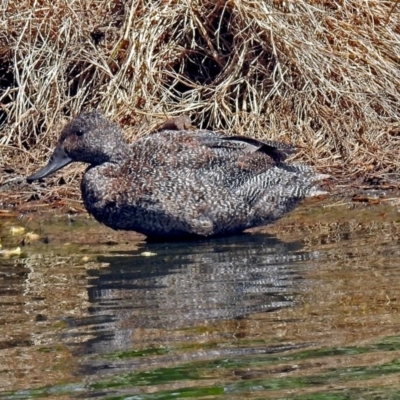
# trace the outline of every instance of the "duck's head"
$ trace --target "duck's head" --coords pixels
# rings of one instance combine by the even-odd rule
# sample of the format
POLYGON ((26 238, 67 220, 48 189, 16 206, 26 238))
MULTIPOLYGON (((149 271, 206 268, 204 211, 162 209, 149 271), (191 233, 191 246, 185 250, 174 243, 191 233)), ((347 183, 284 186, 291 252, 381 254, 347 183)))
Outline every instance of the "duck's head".
POLYGON ((32 175, 27 178, 28 183, 45 177, 57 171, 72 162, 84 162, 93 165, 99 165, 105 162, 112 161, 119 154, 124 145, 124 143, 121 132, 118 126, 105 118, 98 110, 93 112, 83 113, 72 120, 63 128, 57 146, 52 155, 47 165, 32 175))

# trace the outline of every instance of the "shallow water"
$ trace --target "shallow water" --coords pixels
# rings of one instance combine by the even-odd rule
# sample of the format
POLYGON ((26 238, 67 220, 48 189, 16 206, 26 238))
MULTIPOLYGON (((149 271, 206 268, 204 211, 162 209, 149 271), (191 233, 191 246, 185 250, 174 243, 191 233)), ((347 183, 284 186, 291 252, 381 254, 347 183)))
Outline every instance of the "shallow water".
POLYGON ((2 217, 0 231, 4 249, 17 247, 23 239, 23 232, 10 236, 10 227, 21 226, 39 233, 41 240, 22 246, 21 256, 0 259, 0 397, 7 399, 45 398, 154 399, 194 398, 199 399, 288 399, 397 399, 400 387, 400 214, 397 205, 358 206, 317 204, 303 207, 268 230, 276 236, 258 232, 226 238, 182 243, 158 244, 138 241, 138 236, 114 232, 85 217, 26 216, 21 220, 2 217))

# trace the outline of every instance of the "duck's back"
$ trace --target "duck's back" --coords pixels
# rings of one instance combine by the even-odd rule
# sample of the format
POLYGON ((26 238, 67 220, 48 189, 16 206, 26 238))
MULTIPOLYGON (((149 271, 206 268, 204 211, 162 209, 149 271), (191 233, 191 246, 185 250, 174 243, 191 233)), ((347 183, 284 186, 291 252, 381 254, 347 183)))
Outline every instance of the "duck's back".
POLYGON ((215 132, 203 130, 195 131, 162 131, 140 139, 133 145, 134 152, 140 159, 141 165, 170 173, 171 171, 183 176, 190 171, 197 173, 198 179, 219 184, 232 189, 238 188, 251 178, 264 173, 274 167, 285 166, 283 162, 287 155, 293 152, 293 147, 281 143, 271 142, 263 142, 253 139, 236 136, 232 137, 224 136, 215 132))

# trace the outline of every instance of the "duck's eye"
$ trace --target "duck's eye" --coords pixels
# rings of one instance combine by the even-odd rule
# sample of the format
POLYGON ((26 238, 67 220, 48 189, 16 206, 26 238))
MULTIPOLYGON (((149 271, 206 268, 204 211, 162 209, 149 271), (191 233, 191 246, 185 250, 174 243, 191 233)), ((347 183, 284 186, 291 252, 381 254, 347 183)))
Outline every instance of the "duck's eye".
POLYGON ((76 131, 76 135, 78 136, 82 136, 84 134, 84 130, 80 128, 81 129, 77 129, 76 131))

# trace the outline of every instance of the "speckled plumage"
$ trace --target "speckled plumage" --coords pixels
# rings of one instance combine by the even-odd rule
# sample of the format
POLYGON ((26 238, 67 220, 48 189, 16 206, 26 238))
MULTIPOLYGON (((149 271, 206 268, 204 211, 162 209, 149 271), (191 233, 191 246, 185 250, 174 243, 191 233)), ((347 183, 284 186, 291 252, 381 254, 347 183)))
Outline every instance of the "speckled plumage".
POLYGON ((30 181, 44 177, 72 161, 81 161, 89 164, 81 183, 82 196, 86 208, 97 220, 114 229, 133 230, 151 237, 167 238, 222 235, 240 232, 248 228, 270 223, 292 209, 310 192, 317 177, 310 167, 285 163, 286 155, 293 152, 293 148, 284 144, 273 142, 265 142, 239 136, 226 137, 214 132, 202 130, 163 130, 139 139, 131 146, 125 142, 118 126, 106 119, 98 112, 81 114, 64 127, 54 154, 48 165, 27 179, 30 181))

